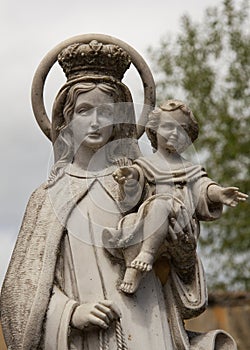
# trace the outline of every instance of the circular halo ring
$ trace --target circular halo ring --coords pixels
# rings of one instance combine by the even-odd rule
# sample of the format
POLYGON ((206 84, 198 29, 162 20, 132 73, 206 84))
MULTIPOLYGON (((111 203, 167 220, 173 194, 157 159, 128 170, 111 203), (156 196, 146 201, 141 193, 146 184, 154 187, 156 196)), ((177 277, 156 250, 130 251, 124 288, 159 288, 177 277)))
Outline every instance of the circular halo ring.
POLYGON ((140 54, 128 44, 114 37, 103 34, 85 34, 72 37, 60 43, 45 56, 39 65, 35 73, 32 84, 31 95, 32 108, 37 122, 44 134, 51 140, 51 123, 48 117, 44 104, 43 92, 46 79, 51 68, 57 60, 57 56, 63 49, 72 44, 77 43, 88 43, 93 40, 99 41, 105 44, 112 44, 117 45, 126 51, 130 56, 132 62, 139 74, 143 83, 144 95, 144 106, 138 121, 137 134, 138 139, 143 134, 149 110, 149 106, 155 107, 155 83, 151 72, 148 66, 140 54))

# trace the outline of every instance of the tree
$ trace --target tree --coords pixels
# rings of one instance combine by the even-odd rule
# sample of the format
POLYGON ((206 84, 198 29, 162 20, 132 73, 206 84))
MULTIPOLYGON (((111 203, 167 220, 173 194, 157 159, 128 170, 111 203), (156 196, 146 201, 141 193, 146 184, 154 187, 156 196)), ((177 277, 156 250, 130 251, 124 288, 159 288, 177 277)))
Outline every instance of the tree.
MULTIPOLYGON (((169 36, 161 41, 158 48, 150 48, 149 52, 152 60, 157 68, 156 79, 159 99, 178 98, 186 101, 193 111, 200 124, 200 134, 199 139, 195 145, 201 158, 205 161, 206 169, 210 176, 224 186, 235 185, 245 192, 249 191, 250 185, 249 175, 250 163, 249 153, 250 149, 249 129, 250 125, 250 62, 249 1, 242 1, 236 5, 233 0, 225 0, 217 7, 207 7, 202 21, 196 22, 187 15, 182 16, 180 22, 180 31, 174 38, 169 36)), ((248 201, 233 209, 226 209, 221 219, 211 224, 206 224, 203 228, 200 240, 201 252, 207 262, 208 274, 208 283, 210 287, 230 290, 241 289, 250 290, 250 261, 249 257, 250 241, 250 210, 248 201)))

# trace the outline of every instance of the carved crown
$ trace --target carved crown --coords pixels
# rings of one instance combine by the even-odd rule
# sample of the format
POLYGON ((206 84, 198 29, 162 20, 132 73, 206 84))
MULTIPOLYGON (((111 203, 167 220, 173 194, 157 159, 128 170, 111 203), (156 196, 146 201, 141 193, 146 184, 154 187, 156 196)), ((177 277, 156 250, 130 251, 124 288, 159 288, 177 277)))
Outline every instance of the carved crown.
POLYGON ((104 44, 94 40, 87 44, 76 43, 71 45, 62 50, 62 51, 58 56, 58 61, 62 68, 67 78, 69 79, 77 75, 85 75, 89 74, 111 76, 121 81, 125 72, 129 67, 131 62, 130 57, 123 49, 116 45, 110 44, 104 44))

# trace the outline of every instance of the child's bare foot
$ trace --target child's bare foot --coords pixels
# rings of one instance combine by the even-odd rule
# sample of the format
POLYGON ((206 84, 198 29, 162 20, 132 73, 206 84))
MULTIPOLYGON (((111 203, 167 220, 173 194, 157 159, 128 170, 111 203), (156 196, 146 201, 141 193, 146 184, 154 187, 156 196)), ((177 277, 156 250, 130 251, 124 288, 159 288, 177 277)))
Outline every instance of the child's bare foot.
POLYGON ((134 260, 132 261, 131 266, 132 267, 135 269, 142 271, 151 271, 154 258, 152 254, 145 252, 140 252, 134 260))
POLYGON ((123 281, 120 286, 119 289, 125 293, 129 294, 133 294, 138 288, 141 280, 143 276, 143 273, 140 271, 131 267, 127 267, 124 277, 123 281))

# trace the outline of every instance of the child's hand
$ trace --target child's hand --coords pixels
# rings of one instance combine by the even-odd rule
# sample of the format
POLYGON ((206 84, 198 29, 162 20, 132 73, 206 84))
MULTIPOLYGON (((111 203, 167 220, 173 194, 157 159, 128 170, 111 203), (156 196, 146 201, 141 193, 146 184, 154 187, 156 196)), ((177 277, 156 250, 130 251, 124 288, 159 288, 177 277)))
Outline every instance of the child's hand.
POLYGON ((126 184, 129 180, 138 180, 139 176, 139 175, 138 171, 134 168, 133 167, 123 166, 116 170, 113 174, 113 176, 116 182, 122 185, 126 184))
POLYGON ((248 195, 244 193, 240 192, 239 193, 239 188, 235 187, 229 187, 225 188, 220 188, 219 195, 220 202, 228 206, 235 207, 236 207, 239 202, 245 201, 248 197, 248 195))
POLYGON ((228 187, 224 188, 216 184, 213 184, 208 187, 207 192, 208 197, 212 202, 225 204, 225 205, 233 207, 237 206, 238 203, 244 201, 248 198, 248 195, 244 193, 240 192, 238 187, 228 187))

